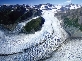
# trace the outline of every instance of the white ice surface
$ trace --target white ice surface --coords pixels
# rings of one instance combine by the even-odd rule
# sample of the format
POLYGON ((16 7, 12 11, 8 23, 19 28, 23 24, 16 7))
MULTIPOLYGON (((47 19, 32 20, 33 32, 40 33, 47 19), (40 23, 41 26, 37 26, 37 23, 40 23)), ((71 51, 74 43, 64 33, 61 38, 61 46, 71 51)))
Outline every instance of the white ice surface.
POLYGON ((60 5, 55 5, 56 8, 59 9, 63 6, 60 5))
POLYGON ((48 59, 44 60, 45 61, 82 61, 82 39, 78 39, 80 38, 76 39, 70 39, 65 43, 61 45, 61 46, 57 51, 53 52, 52 57, 48 59))

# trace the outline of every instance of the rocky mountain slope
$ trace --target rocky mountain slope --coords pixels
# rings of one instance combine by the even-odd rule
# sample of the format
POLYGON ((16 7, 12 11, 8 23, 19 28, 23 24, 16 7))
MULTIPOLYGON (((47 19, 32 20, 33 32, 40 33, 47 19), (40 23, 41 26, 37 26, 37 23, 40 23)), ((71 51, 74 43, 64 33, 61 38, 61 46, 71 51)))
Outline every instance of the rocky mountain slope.
POLYGON ((77 37, 75 36, 79 37, 77 36, 81 37, 82 35, 77 35, 78 34, 80 34, 82 30, 82 23, 81 25, 82 21, 82 16, 81 18, 82 14, 82 6, 81 8, 69 10, 66 11, 66 13, 62 12, 59 12, 55 14, 59 19, 63 20, 62 26, 63 25, 65 29, 65 30, 73 36, 75 34, 77 34, 74 36, 77 37))
POLYGON ((36 16, 41 15, 41 14, 40 10, 39 10, 32 8, 28 5, 24 6, 26 5, 9 5, 11 6, 2 5, 0 8, 0 25, 10 30, 13 30, 18 23, 24 21, 25 19, 29 19, 36 16))

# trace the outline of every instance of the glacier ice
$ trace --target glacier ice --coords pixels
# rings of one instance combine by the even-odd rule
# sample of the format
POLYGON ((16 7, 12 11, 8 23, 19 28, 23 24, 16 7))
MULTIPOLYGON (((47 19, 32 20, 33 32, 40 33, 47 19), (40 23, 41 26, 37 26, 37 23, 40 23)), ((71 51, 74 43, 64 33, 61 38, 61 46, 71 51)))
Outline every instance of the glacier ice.
MULTIPOLYGON (((5 54, 3 55, 8 54, 12 54, 8 56, 4 56, 4 59, 3 56, 0 56, 0 60, 5 61, 3 60, 10 61, 8 60, 15 61, 19 61, 17 60, 21 61, 25 61, 23 60, 30 61, 34 61, 47 57, 51 56, 49 54, 53 52, 53 51, 57 49, 57 48, 61 43, 65 41, 66 38, 68 38, 68 35, 60 24, 60 21, 55 17, 54 16, 54 12, 53 14, 52 10, 43 10, 42 14, 43 13, 42 17, 45 19, 45 23, 44 23, 42 28, 41 31, 35 32, 35 34, 22 34, 16 35, 18 34, 13 34, 5 35, 3 31, 0 31, 0 37, 1 35, 0 40, 0 42, 4 41, 0 46, 0 54, 5 54), (18 52, 22 52, 23 53, 18 53, 18 52), (13 54, 16 53, 18 54, 13 54)), ((26 23, 22 24, 23 25, 26 23)))

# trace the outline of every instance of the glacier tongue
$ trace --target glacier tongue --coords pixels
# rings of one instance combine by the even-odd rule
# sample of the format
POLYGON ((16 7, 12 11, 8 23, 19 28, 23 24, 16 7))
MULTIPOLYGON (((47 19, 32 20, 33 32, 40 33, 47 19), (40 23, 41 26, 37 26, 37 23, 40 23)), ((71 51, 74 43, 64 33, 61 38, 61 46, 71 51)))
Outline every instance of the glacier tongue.
MULTIPOLYGON (((55 50, 56 50, 56 49, 61 43, 65 41, 66 38, 68 38, 68 35, 62 27, 61 28, 60 22, 55 16, 54 18, 54 13, 50 10, 43 10, 43 14, 42 16, 45 20, 45 22, 41 30, 42 31, 35 32, 35 34, 27 34, 29 35, 24 34, 14 35, 16 34, 5 35, 4 33, 0 32, 1 33, 2 33, 0 36, 4 35, 4 39, 2 37, 0 38, 0 42, 4 41, 5 39, 6 41, 1 44, 0 45, 0 54, 11 54, 19 52, 24 52, 21 54, 17 54, 9 56, 10 57, 12 58, 5 57, 5 59, 11 60, 12 59, 13 61, 15 60, 25 61, 22 59, 26 56, 27 58, 24 59, 28 59, 26 60, 31 61, 29 60, 33 61, 31 60, 35 61, 40 59, 46 57, 55 50), (21 57, 22 57, 21 60, 18 58, 21 57), (26 49, 25 51, 23 50, 26 49), (16 58, 18 59, 13 59, 16 58)), ((1 57, 0 55, 0 59, 2 59, 1 57)))

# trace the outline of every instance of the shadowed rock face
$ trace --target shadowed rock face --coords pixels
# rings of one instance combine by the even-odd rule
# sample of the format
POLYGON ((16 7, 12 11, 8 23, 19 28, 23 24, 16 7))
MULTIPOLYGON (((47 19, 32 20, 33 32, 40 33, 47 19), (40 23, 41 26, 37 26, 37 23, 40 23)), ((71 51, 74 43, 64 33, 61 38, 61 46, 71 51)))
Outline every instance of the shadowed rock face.
POLYGON ((23 5, 14 6, 16 5, 12 6, 13 5, 9 6, 4 5, 0 7, 0 25, 1 23, 4 27, 9 29, 10 31, 12 27, 13 29, 19 21, 20 22, 21 22, 25 20, 26 19, 32 18, 32 17, 36 16, 41 15, 41 11, 36 9, 31 8, 28 6, 27 8, 28 10, 27 11, 25 7, 23 7, 23 5), (15 8, 12 8, 13 7, 15 8), (29 7, 29 8, 28 8, 28 7, 29 7))

